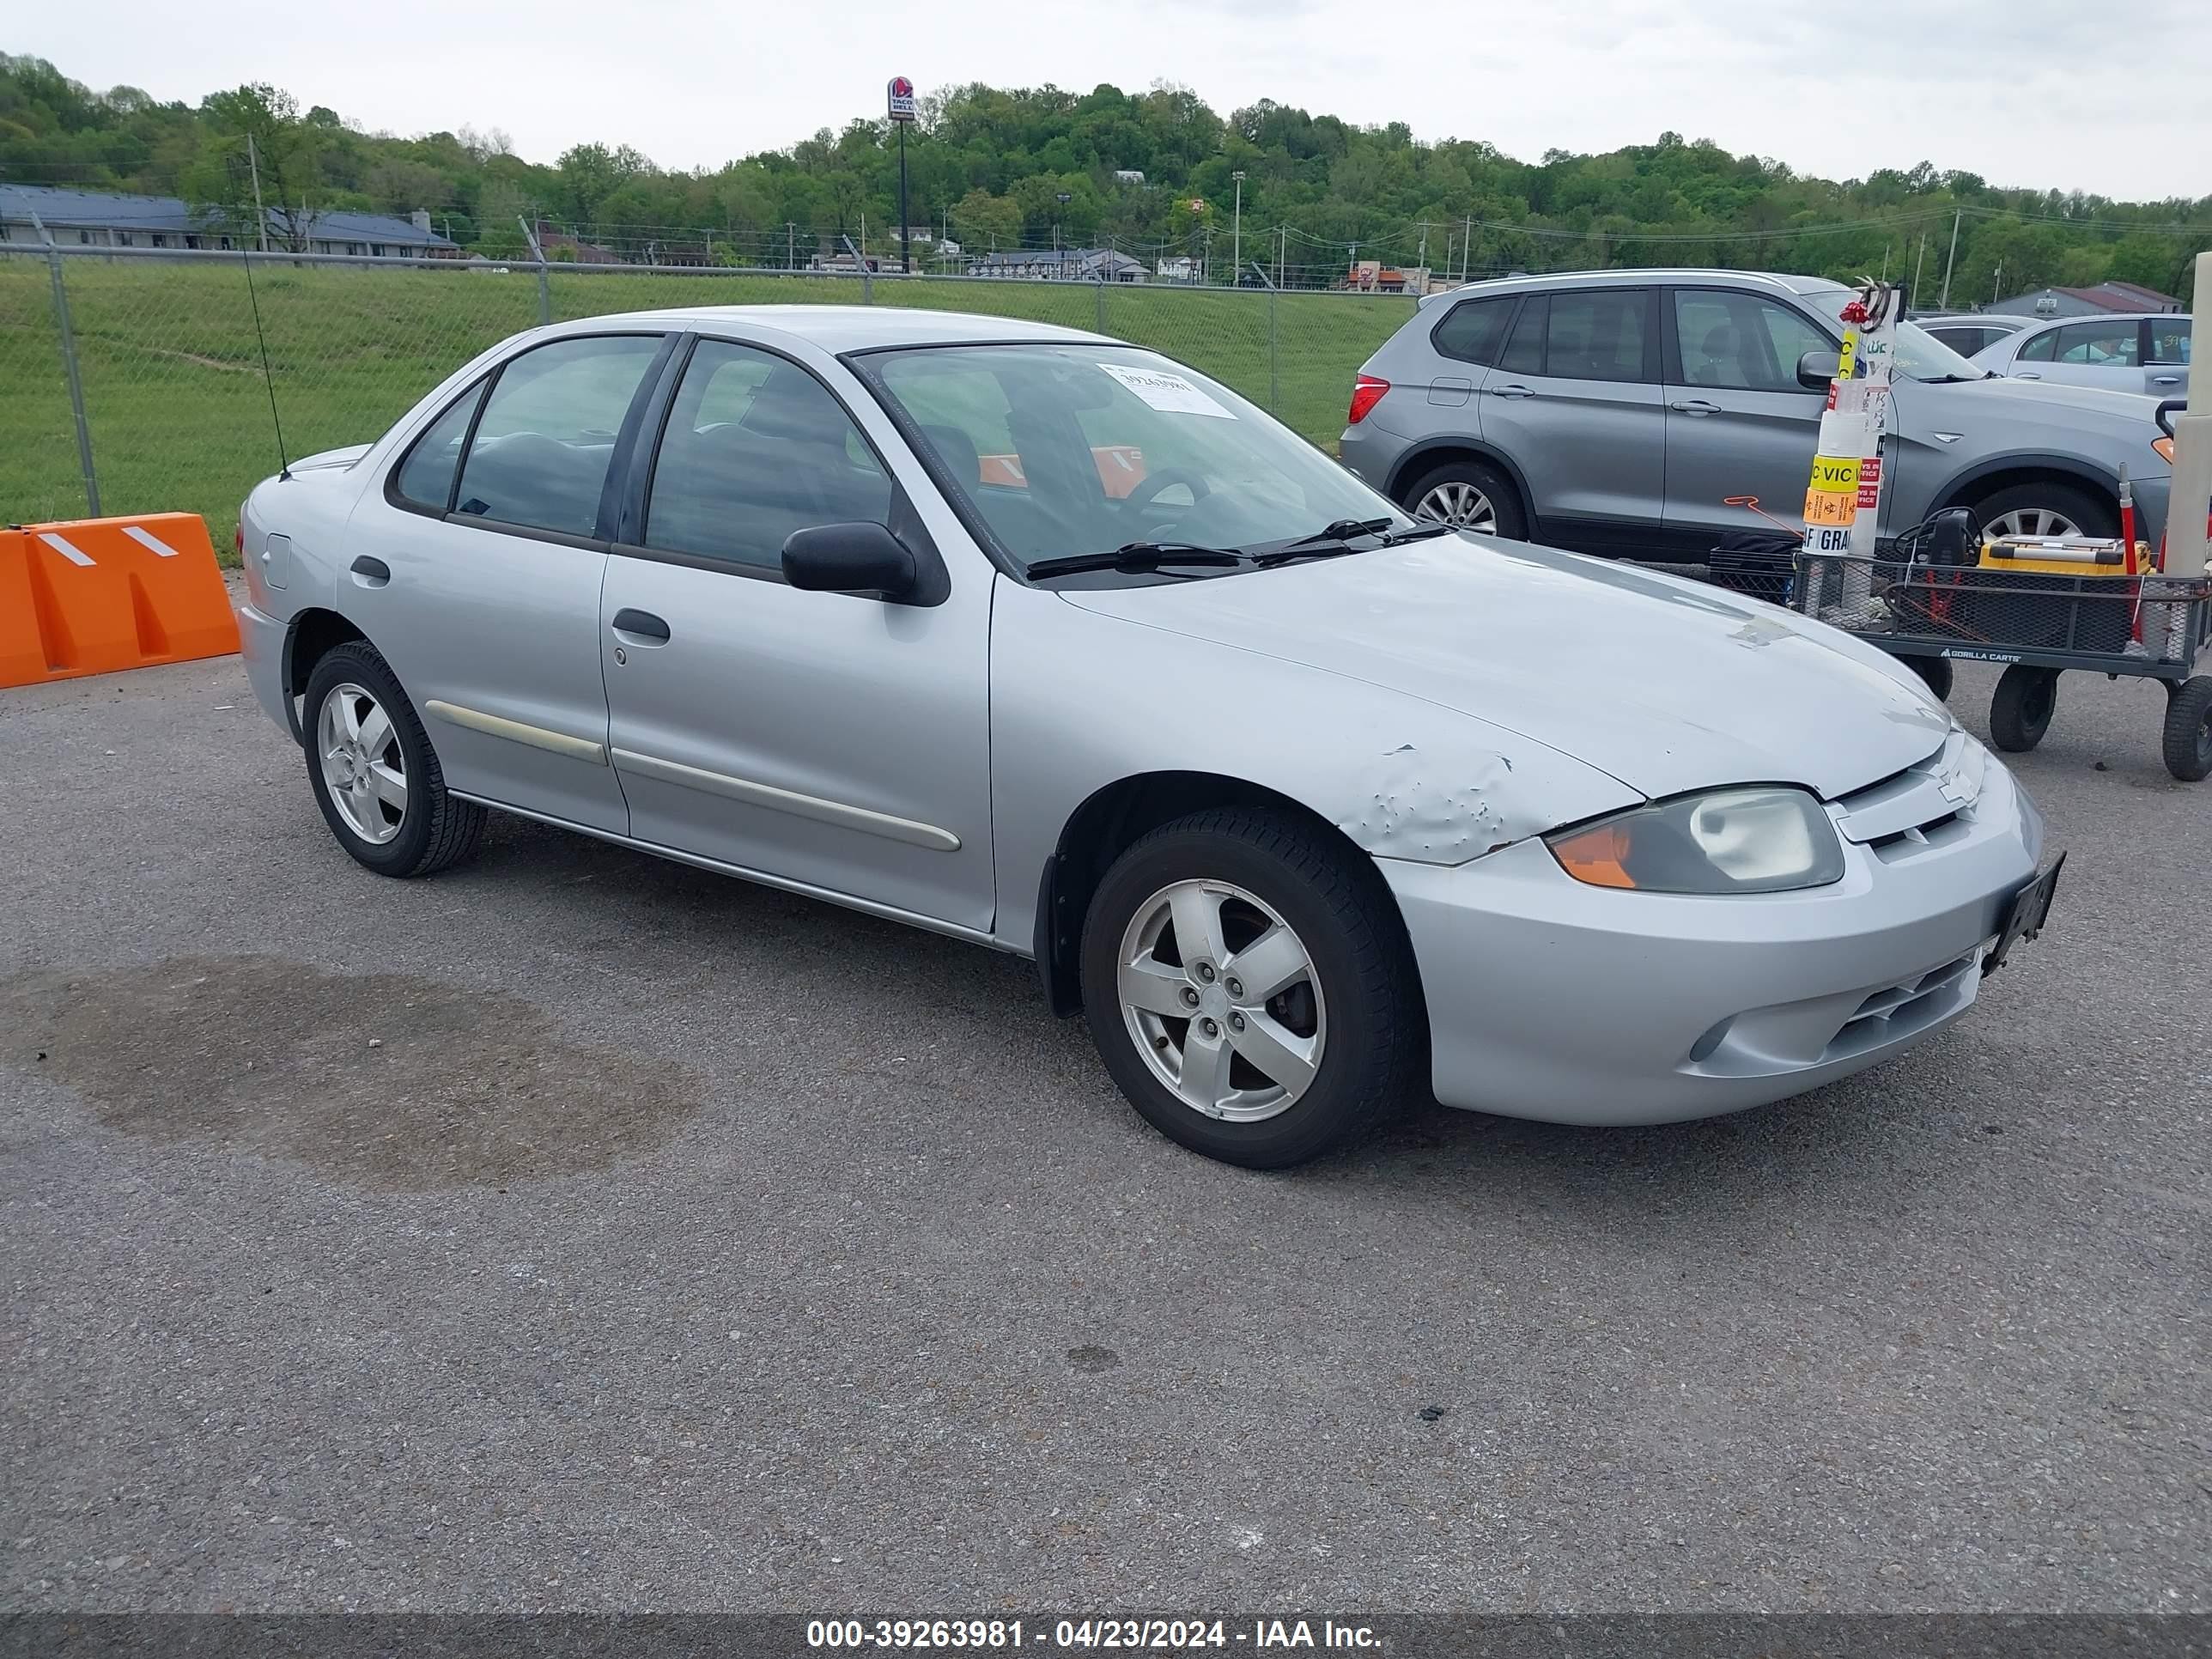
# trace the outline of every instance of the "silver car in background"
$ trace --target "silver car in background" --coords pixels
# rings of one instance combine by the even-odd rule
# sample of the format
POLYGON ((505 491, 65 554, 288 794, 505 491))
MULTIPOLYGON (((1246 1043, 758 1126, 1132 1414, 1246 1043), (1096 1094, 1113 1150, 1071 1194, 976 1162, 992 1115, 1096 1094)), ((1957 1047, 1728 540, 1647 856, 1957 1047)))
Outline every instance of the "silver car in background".
POLYGON ((2033 324, 1984 346, 1972 359, 1976 366, 2007 378, 2142 393, 2161 400, 2187 397, 2194 320, 2188 313, 2142 313, 2085 319, 2075 318, 2033 324))
MULTIPOLYGON (((1774 528, 1746 499, 1790 525, 1798 518, 1850 289, 1822 278, 1723 270, 1608 270, 1503 279, 1430 296, 1359 372, 1340 448, 1347 466, 1418 515, 1590 552, 1651 560, 1702 561, 1724 535, 1774 528)), ((2125 466, 2150 540, 2162 526, 2171 471, 2149 398, 1992 377, 1906 323, 1899 325, 1881 502, 1882 529, 1894 534, 1944 507, 1970 507, 1995 533, 2116 535, 2119 471, 2125 466)))
MULTIPOLYGON (((307 783, 338 845, 371 872, 420 877, 460 860, 493 807, 1036 959, 1050 1006, 1086 1016, 1108 1071, 1151 1123, 1202 1153, 1258 1167, 1294 1164, 1344 1139, 1408 1097, 1576 1123, 1644 1123, 1751 1107, 1860 1070, 1922 1041, 1974 1003, 1986 954, 2040 911, 2042 823, 2013 778, 1893 659, 1835 631, 1711 588, 1413 520, 1234 392, 1152 353, 1074 331, 971 316, 844 307, 703 309, 602 317, 524 334, 463 367, 375 443, 299 462, 245 503, 246 665, 259 702, 303 745, 307 783)), ((1009 1100, 1010 1130, 1036 1133, 1048 1106, 1009 1100)))

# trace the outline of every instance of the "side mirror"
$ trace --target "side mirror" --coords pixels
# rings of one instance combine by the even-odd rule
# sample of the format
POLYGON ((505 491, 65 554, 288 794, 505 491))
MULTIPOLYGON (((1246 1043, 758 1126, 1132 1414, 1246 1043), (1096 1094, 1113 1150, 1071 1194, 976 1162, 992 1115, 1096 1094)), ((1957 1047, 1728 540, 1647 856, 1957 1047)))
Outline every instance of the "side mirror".
POLYGON ((1839 352, 1814 350, 1803 354, 1798 361, 1796 374, 1800 385, 1808 389, 1825 392, 1840 370, 1840 356, 1839 352))
POLYGON ((920 585, 920 568, 914 552, 882 523, 862 521, 811 526, 792 532, 782 546, 781 559, 785 578, 793 587, 802 590, 870 595, 894 604, 913 602, 920 585))

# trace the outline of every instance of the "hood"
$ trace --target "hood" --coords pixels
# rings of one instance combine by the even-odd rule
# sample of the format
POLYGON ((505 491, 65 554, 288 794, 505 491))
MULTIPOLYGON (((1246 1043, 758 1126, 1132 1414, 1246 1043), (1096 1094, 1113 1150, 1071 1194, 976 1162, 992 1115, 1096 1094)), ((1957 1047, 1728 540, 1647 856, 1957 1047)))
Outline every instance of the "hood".
POLYGON ((304 472, 348 469, 362 458, 373 446, 368 444, 358 444, 320 452, 290 461, 287 470, 295 474, 304 472))
POLYGON ((1739 781, 1795 782, 1832 799, 1908 768, 1942 745, 1951 722, 1906 668, 1846 635, 1782 610, 1698 583, 1523 544, 1457 534, 1400 547, 1201 580, 1063 592, 1065 602, 1125 620, 1332 672, 1449 708, 1572 756, 1651 798, 1739 781))
POLYGON ((2124 429, 2141 428, 2143 446, 2160 434, 2154 416, 2160 400, 2142 393, 2058 382, 1994 377, 1987 380, 1952 383, 1913 382, 1910 394, 1916 401, 1921 391, 1942 394, 1948 410, 1979 409, 2062 428, 2079 428, 2085 420, 2124 429))

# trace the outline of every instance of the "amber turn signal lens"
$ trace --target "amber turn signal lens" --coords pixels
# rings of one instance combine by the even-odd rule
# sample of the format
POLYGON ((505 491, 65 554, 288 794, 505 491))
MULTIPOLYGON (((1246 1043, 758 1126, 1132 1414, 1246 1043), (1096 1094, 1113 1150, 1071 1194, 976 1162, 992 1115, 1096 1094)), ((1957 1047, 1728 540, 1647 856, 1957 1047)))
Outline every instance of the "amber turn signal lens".
POLYGON ((2170 465, 2173 463, 2175 446, 2173 438, 2162 435, 2153 441, 2152 447, 2170 465))
POLYGON ((1629 830, 1620 824, 1603 824, 1548 843, 1556 859, 1569 875, 1585 884, 1612 888, 1633 889, 1637 884, 1625 866, 1629 853, 1629 830))

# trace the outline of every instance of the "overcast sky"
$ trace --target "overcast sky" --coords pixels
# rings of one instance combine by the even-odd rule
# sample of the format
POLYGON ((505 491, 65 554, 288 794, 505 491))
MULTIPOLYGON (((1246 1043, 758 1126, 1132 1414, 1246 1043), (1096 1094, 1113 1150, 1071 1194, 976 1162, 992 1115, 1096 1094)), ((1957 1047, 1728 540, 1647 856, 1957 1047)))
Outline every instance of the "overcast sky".
POLYGON ((162 99, 190 99, 247 80, 270 80, 372 130, 504 129, 523 156, 545 161, 580 140, 631 143, 665 167, 712 166, 882 110, 884 81, 904 72, 925 92, 975 79, 1002 86, 1188 84, 1223 114, 1264 96, 1366 125, 1403 119, 1419 138, 1483 138, 1521 159, 1649 142, 1668 128, 1838 179, 1926 159, 2006 185, 2079 188, 2132 201, 2212 194, 2212 0, 2139 0, 2120 8, 2063 0, 1867 0, 1814 7, 1703 0, 1091 0, 1064 6, 1025 0, 626 0, 617 7, 577 0, 472 5, 465 0, 383 0, 369 7, 249 0, 73 0, 16 9, 0 47, 43 56, 91 86, 132 83, 162 99))

